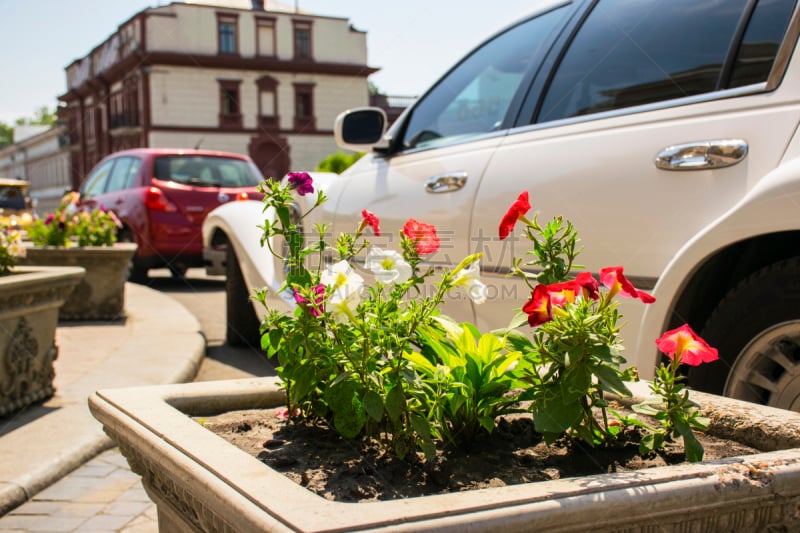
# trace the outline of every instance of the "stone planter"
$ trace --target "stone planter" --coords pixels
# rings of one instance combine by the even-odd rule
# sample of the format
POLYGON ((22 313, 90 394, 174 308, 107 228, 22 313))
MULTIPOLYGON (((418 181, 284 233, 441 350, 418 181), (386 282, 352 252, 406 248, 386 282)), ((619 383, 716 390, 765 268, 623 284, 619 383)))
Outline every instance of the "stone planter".
POLYGON ((118 243, 112 246, 82 247, 71 248, 26 246, 26 256, 18 261, 18 265, 39 266, 78 266, 86 269, 86 275, 59 311, 59 320, 115 320, 124 316, 124 285, 127 279, 130 263, 136 249, 136 243, 118 243))
POLYGON ((371 531, 381 529, 396 531, 662 531, 800 531, 800 414, 698 393, 694 396, 711 418, 711 433, 733 438, 765 452, 713 462, 657 468, 634 472, 600 475, 391 501, 360 503, 331 502, 310 492, 196 423, 187 415, 208 416, 230 410, 278 406, 284 400, 275 378, 252 379, 98 391, 89 400, 91 411, 128 460, 133 470, 141 475, 146 490, 157 505, 160 531, 371 531))
POLYGON ((84 275, 84 270, 76 267, 16 267, 12 274, 0 277, 0 417, 32 403, 46 399, 53 395, 54 362, 58 353, 55 337, 59 309, 84 275))

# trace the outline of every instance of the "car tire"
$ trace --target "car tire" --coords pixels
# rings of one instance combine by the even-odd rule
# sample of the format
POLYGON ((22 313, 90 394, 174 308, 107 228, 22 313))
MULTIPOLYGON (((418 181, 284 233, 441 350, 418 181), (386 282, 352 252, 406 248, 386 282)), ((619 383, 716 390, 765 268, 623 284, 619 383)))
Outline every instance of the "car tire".
POLYGON ((744 400, 800 412, 800 276, 800 259, 795 258, 773 264, 756 272, 741 282, 718 304, 700 334, 709 344, 719 350, 719 361, 690 368, 689 381, 695 388, 744 400))
POLYGON ((260 323, 252 305, 251 295, 243 277, 235 252, 229 244, 226 249, 226 340, 230 346, 243 346, 260 347, 260 323))

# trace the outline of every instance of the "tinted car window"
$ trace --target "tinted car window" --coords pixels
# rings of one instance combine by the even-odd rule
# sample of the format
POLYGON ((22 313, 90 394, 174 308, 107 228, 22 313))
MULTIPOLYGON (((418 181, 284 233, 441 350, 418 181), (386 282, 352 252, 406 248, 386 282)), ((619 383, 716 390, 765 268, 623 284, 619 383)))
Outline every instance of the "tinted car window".
POLYGON ((87 179, 81 191, 82 195, 89 197, 104 193, 106 183, 115 160, 109 160, 96 169, 87 179))
POLYGON ((729 87, 737 87, 766 81, 781 42, 788 26, 789 20, 796 4, 795 0, 759 0, 745 31, 735 62, 730 80, 729 87))
POLYGON ((260 174, 256 171, 254 166, 247 161, 234 159, 203 156, 167 156, 156 158, 155 162, 154 177, 159 180, 170 181, 186 185, 217 187, 249 187, 257 185, 261 180, 260 174))
POLYGON ((732 0, 698 3, 694 0, 605 0, 599 2, 586 19, 563 57, 550 84, 537 120, 541 122, 655 102, 713 91, 717 89, 720 76, 748 0, 732 0))
POLYGON ((126 157, 122 157, 117 159, 110 175, 106 191, 115 191, 127 189, 133 185, 133 181, 139 168, 141 162, 138 158, 126 157))
POLYGON ((24 194, 24 189, 17 186, 6 186, 0 185, 0 208, 4 208, 21 210, 26 208, 26 204, 24 194))
POLYGON ((409 148, 439 143, 443 140, 459 136, 493 131, 501 126, 512 99, 532 65, 540 61, 547 45, 553 41, 549 37, 569 10, 562 8, 547 13, 516 26, 503 33, 481 47, 462 62, 431 90, 415 107, 409 120, 403 138, 404 147, 409 148))

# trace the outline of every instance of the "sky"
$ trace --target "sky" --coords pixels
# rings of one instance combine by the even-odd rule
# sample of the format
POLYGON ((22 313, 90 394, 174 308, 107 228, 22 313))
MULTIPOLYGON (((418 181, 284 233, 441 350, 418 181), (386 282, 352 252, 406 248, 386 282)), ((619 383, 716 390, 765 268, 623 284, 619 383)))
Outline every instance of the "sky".
MULTIPOLYGON (((384 94, 416 97, 441 76, 461 57, 492 34, 532 10, 539 0, 497 0, 486 2, 471 0, 406 0, 399 2, 368 0, 282 0, 312 14, 346 17, 356 29, 367 31, 368 65, 382 69, 369 78, 384 94)), ((0 111, 0 122, 13 125, 17 118, 31 117, 43 106, 53 109, 57 104, 57 98, 66 92, 65 67, 75 60, 83 57, 112 34, 119 25, 144 8, 170 4, 165 0, 0 0, 0 111)))

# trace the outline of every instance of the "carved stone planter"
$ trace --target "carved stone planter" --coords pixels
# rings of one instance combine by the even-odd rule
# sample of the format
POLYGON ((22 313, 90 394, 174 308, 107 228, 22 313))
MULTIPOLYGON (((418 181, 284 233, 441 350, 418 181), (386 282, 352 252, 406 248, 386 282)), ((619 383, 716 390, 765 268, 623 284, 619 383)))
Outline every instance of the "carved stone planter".
POLYGON ((58 353, 55 336, 58 319, 58 310, 84 275, 84 270, 76 267, 17 267, 12 274, 0 277, 0 417, 32 403, 46 399, 53 395, 54 362, 58 353))
POLYGON ((112 320, 120 318, 124 315, 124 285, 127 280, 130 262, 136 250, 136 243, 118 243, 112 246, 82 247, 67 248, 46 246, 42 247, 26 246, 26 256, 18 261, 18 265, 39 266, 77 266, 86 269, 86 275, 59 311, 59 320, 112 320))
POLYGON ((284 398, 274 378, 251 379, 99 391, 89 399, 91 411, 119 447, 157 505, 160 531, 375 531, 583 531, 800 531, 800 414, 698 393, 694 396, 711 418, 711 433, 733 438, 765 452, 706 463, 665 467, 626 473, 608 474, 382 502, 344 503, 329 501, 310 492, 193 421, 188 415, 209 416, 230 410, 280 406, 284 398))

